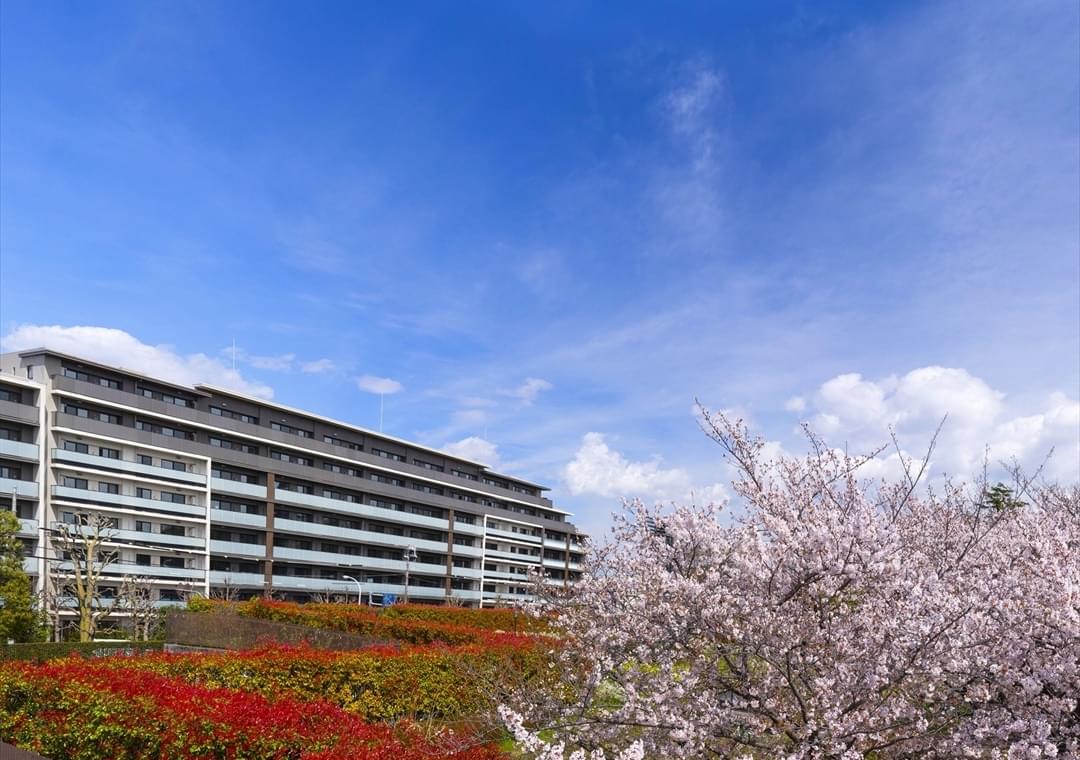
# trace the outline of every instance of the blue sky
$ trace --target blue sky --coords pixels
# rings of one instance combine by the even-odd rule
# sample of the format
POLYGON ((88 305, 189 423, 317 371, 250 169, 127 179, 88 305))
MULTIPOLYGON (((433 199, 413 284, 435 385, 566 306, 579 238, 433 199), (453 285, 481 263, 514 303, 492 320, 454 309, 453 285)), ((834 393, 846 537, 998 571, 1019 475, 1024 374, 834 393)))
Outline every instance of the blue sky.
POLYGON ((743 412, 777 445, 797 451, 796 423, 809 418, 838 445, 885 441, 890 423, 916 452, 941 412, 950 411, 949 451, 937 469, 962 472, 990 443, 994 453, 1032 463, 1056 446, 1054 475, 1076 478, 1080 441, 1080 10, 1072 3, 714 3, 671 6, 474 3, 5 3, 0 8, 0 334, 7 349, 42 341, 190 379, 229 383, 359 424, 377 426, 379 401, 370 377, 386 379, 386 431, 480 457, 553 487, 554 498, 596 531, 622 495, 664 499, 721 495, 725 472, 691 414, 693 400, 743 412))

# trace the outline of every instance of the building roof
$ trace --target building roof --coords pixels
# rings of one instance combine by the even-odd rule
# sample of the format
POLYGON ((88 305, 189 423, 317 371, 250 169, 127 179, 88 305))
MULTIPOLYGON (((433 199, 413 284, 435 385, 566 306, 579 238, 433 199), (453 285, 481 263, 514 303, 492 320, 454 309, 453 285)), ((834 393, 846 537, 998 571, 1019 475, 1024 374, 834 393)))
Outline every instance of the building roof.
POLYGON ((546 491, 551 488, 514 476, 492 470, 489 465, 407 440, 342 421, 226 388, 205 384, 190 386, 151 376, 120 366, 107 364, 82 357, 60 352, 42 347, 15 352, 18 356, 26 358, 36 356, 49 355, 109 371, 119 371, 137 378, 183 390, 198 396, 209 398, 215 395, 232 397, 334 425, 367 435, 381 438, 447 458, 477 466, 495 475, 520 484, 546 491))

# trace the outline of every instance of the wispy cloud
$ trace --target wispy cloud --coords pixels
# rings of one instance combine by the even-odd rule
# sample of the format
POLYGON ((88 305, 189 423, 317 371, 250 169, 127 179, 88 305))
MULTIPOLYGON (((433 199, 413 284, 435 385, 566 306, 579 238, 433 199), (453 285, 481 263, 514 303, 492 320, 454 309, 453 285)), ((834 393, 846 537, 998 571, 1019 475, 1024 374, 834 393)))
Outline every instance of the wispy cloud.
POLYGON ((500 463, 500 458, 496 444, 477 436, 470 436, 461 440, 445 444, 440 448, 450 454, 484 464, 490 467, 497 467, 500 463))
POLYGON ((357 387, 361 390, 369 393, 381 395, 388 395, 395 394, 403 390, 404 386, 398 381, 391 378, 368 375, 364 375, 356 379, 357 387))
POLYGON ((509 390, 501 391, 503 395, 518 399, 525 405, 529 405, 533 404, 541 393, 552 389, 553 385, 548 381, 541 378, 528 377, 525 381, 515 388, 509 390))
POLYGON ((302 372, 310 374, 319 374, 333 371, 336 367, 335 363, 331 360, 327 358, 320 359, 301 363, 300 368, 302 372))

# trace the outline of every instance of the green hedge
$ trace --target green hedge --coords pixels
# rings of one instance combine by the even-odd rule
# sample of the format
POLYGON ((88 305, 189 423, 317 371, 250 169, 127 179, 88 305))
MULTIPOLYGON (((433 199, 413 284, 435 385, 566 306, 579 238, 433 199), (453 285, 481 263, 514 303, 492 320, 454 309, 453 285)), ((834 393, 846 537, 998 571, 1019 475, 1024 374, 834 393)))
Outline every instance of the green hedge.
POLYGON ((138 642, 110 641, 108 642, 45 642, 13 644, 0 646, 0 661, 23 661, 42 662, 72 655, 84 657, 99 657, 117 655, 126 655, 144 652, 160 651, 163 647, 163 642, 138 642))

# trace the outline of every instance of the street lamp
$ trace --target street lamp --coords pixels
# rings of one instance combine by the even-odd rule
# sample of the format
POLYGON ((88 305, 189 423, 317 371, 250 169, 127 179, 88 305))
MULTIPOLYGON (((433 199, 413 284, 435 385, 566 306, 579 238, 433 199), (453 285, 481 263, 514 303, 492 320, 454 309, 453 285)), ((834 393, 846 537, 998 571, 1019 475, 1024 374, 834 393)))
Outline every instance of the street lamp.
POLYGON ((417 554, 415 548, 411 545, 406 547, 404 554, 404 560, 406 564, 405 577, 405 587, 404 600, 407 605, 409 601, 409 587, 410 565, 411 562, 417 560, 417 554))
POLYGON ((352 581, 357 584, 358 590, 358 605, 362 605, 362 583, 357 579, 349 575, 342 575, 343 579, 352 581))

